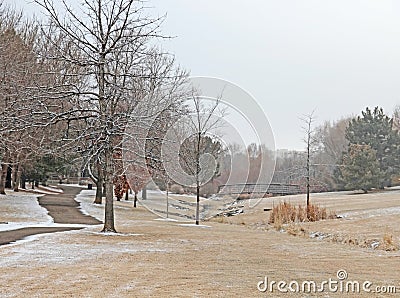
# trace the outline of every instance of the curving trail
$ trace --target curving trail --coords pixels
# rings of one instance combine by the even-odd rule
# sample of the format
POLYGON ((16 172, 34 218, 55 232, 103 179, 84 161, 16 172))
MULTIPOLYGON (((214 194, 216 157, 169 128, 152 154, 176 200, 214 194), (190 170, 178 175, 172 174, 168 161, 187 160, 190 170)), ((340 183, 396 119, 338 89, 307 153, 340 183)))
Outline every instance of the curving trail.
POLYGON ((40 205, 48 210, 49 214, 53 219, 54 223, 65 224, 75 224, 94 225, 101 224, 102 222, 88 215, 84 215, 79 209, 80 205, 74 198, 79 194, 82 189, 77 187, 67 186, 61 186, 64 192, 60 194, 51 194, 43 196, 38 199, 40 205))
MULTIPOLYGON (((48 210, 49 214, 53 219, 54 223, 63 224, 97 225, 102 223, 102 222, 90 216, 83 214, 79 209, 80 204, 73 198, 83 189, 69 186, 61 186, 64 192, 60 194, 49 194, 39 198, 38 201, 40 205, 48 210)), ((21 240, 29 236, 47 233, 51 233, 69 231, 82 229, 84 227, 28 227, 15 230, 0 232, 0 245, 9 244, 16 241, 21 240)))

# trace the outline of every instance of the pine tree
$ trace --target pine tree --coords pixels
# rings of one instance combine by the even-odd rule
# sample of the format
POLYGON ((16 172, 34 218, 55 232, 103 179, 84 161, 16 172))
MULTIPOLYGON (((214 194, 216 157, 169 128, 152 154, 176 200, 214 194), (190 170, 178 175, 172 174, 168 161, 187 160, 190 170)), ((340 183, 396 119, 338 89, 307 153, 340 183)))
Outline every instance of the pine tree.
POLYGON ((362 112, 362 116, 359 116, 351 121, 346 131, 346 137, 350 144, 367 145, 376 152, 376 157, 381 174, 382 174, 379 183, 379 187, 382 188, 390 185, 391 176, 400 170, 400 161, 399 157, 400 147, 400 139, 398 131, 393 129, 393 120, 384 113, 382 108, 376 107, 373 112, 368 108, 362 112))
POLYGON ((342 176, 345 182, 345 187, 348 189, 361 189, 365 192, 378 187, 382 178, 382 172, 379 167, 379 163, 377 159, 377 152, 368 145, 350 144, 348 151, 343 157, 343 167, 341 171, 342 176))

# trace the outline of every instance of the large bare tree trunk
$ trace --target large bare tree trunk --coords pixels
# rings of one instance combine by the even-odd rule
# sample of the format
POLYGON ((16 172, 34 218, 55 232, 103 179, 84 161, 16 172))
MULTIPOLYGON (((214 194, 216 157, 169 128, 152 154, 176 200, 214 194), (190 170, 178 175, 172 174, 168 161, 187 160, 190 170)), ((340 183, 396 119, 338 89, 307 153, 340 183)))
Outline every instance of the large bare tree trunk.
POLYGON ((195 218, 196 216, 195 223, 197 225, 199 225, 200 219, 200 182, 199 178, 200 168, 200 157, 201 151, 200 153, 201 133, 201 129, 200 120, 198 130, 197 139, 196 166, 196 176, 195 174, 196 180, 196 211, 195 218))
POLYGON ((112 162, 113 157, 112 154, 112 150, 108 148, 105 153, 105 187, 106 191, 105 210, 104 226, 102 232, 116 232, 114 224, 114 219, 113 196, 113 166, 112 162))
POLYGON ((5 187, 7 174, 8 166, 7 162, 3 160, 3 162, 1 166, 0 181, 0 194, 6 195, 5 194, 5 187))
POLYGON ((195 224, 198 225, 199 225, 200 219, 199 220, 200 215, 199 213, 200 205, 200 188, 199 184, 197 184, 196 191, 196 219, 195 224))
POLYGON ((13 188, 15 192, 18 192, 19 191, 19 187, 21 183, 22 168, 20 164, 19 166, 18 164, 16 174, 14 182, 14 186, 13 188))
POLYGON ((10 165, 7 166, 7 167, 5 183, 5 188, 12 189, 12 169, 10 165))
POLYGON ((100 165, 99 166, 99 162, 97 162, 97 168, 98 174, 96 182, 96 192, 94 204, 102 204, 103 192, 103 182, 104 184, 103 176, 103 172, 100 165))
POLYGON ((93 203, 96 204, 102 204, 103 192, 103 179, 99 177, 99 178, 96 182, 96 190, 95 199, 93 203))
POLYGON ((22 189, 26 189, 26 179, 25 175, 21 170, 21 187, 22 189))
POLYGON ((14 189, 16 180, 17 173, 18 167, 17 161, 15 164, 13 164, 11 172, 11 188, 14 189))

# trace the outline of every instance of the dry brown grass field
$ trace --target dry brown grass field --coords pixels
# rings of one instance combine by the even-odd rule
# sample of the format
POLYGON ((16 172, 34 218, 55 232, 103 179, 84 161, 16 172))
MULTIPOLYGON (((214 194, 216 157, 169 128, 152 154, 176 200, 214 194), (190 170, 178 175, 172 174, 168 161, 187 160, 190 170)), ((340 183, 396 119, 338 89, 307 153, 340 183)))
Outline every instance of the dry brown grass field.
MULTIPOLYGON (((349 281, 372 281, 371 291, 375 291, 377 286, 395 286, 400 294, 400 254, 399 250, 387 251, 383 245, 374 249, 367 245, 390 239, 397 248, 400 237, 400 190, 395 189, 383 192, 367 194, 335 193, 313 194, 311 198, 313 203, 344 216, 344 218, 301 224, 286 228, 288 232, 278 231, 268 224, 269 212, 263 211, 283 201, 299 204, 305 201, 304 195, 285 197, 265 198, 254 208, 244 208, 244 213, 237 216, 218 218, 204 222, 202 226, 182 225, 178 222, 157 220, 155 215, 142 206, 134 209, 131 202, 116 202, 116 227, 119 234, 111 235, 99 233, 101 226, 92 226, 82 230, 42 235, 17 243, 0 247, 1 280, 0 287, 0 297, 315 297, 395 297, 397 294, 377 293, 335 293, 326 291, 322 293, 280 293, 275 287, 274 292, 260 292, 256 285, 267 276, 271 280, 295 281, 299 282, 312 280, 318 283, 330 279, 337 279, 337 270, 346 270, 349 281), (312 239, 310 235, 323 235, 312 239)), ((91 214, 99 217, 103 209, 97 206, 97 214, 91 214)), ((80 200, 92 201, 89 196, 80 200)))

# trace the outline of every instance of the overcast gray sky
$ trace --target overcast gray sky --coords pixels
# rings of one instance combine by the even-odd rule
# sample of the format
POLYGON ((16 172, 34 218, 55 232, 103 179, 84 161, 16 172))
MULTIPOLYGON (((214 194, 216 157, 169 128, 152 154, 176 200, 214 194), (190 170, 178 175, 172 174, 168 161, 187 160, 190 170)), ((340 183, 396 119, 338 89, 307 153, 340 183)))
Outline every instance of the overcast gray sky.
MULTIPOLYGON (((251 93, 264 109, 275 134, 276 148, 303 149, 300 116, 315 111, 318 124, 328 120, 336 120, 344 116, 359 114, 366 107, 382 106, 388 114, 392 113, 394 106, 400 103, 400 1, 378 0, 333 0, 329 1, 313 0, 304 1, 296 0, 246 0, 149 0, 154 15, 167 13, 167 18, 163 26, 163 33, 177 37, 164 43, 163 47, 175 53, 180 64, 189 70, 193 76, 211 76, 231 81, 251 93)), ((5 1, 32 11, 32 5, 25 4, 25 0, 5 1)))

